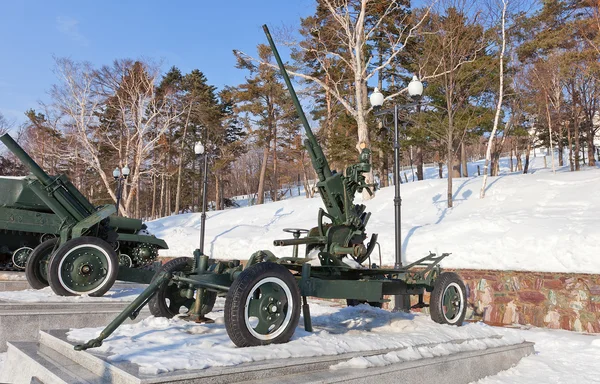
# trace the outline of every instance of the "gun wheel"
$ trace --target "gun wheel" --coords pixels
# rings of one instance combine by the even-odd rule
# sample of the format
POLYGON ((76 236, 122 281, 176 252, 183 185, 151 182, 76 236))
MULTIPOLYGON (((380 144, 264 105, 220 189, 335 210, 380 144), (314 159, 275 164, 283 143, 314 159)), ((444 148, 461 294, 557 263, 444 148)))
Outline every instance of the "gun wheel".
POLYGON ((52 238, 45 241, 38 245, 31 253, 25 267, 25 272, 26 278, 30 286, 34 289, 42 289, 48 286, 48 265, 52 254, 59 240, 58 238, 52 238))
POLYGON ((133 264, 133 262, 130 256, 126 254, 119 254, 118 259, 119 257, 119 264, 120 268, 121 266, 131 268, 133 264))
POLYGON ((68 296, 80 295, 101 296, 109 290, 115 282, 118 271, 118 257, 112 246, 102 239, 84 236, 70 240, 60 247, 50 260, 48 275, 48 282, 52 289, 57 295, 68 296))
MULTIPOLYGON (((157 317, 162 317, 171 318, 180 314, 187 314, 194 303, 194 298, 186 298, 185 293, 187 286, 179 289, 175 283, 168 281, 162 284, 156 293, 149 302, 149 307, 151 314, 157 317)), ((192 272, 194 259, 186 257, 180 257, 172 260, 164 264, 156 273, 152 281, 162 272, 171 272, 169 273, 180 272, 188 273, 192 272)), ((205 290, 200 313, 203 316, 212 311, 216 300, 217 293, 205 290)))
POLYGON ((33 251, 33 249, 29 247, 22 247, 13 252, 12 257, 12 262, 15 267, 19 269, 24 270, 25 268, 30 255, 33 251))
POLYGON ((444 272, 435 280, 434 287, 431 295, 430 304, 430 315, 433 321, 441 324, 462 325, 466 314, 466 290, 463 282, 457 274, 452 272, 444 272))
POLYGON ((283 266, 269 262, 264 262, 255 265, 243 271, 233 283, 226 298, 224 315, 227 333, 232 341, 239 347, 255 346, 276 343, 284 343, 290 340, 298 324, 300 313, 300 292, 294 276, 283 266))

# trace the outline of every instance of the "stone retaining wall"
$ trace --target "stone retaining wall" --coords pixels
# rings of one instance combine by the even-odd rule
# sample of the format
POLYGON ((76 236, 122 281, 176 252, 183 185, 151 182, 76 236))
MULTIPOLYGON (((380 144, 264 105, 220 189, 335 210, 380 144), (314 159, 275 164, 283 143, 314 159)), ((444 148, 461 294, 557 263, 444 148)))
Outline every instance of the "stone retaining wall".
POLYGON ((559 273, 477 270, 455 270, 464 280, 467 290, 469 306, 467 320, 480 320, 493 325, 529 324, 534 326, 594 333, 600 332, 600 275, 559 273))

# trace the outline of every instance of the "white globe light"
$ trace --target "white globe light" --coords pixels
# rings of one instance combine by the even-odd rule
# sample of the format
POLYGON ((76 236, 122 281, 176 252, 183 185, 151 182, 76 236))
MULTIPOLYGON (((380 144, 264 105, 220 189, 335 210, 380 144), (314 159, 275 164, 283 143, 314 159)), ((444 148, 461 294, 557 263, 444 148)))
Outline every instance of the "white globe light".
POLYGON ((408 91, 410 96, 414 98, 416 97, 420 97, 423 93, 423 85, 421 81, 416 77, 418 76, 413 76, 413 78, 411 81, 408 85, 408 91))
POLYGON ((194 150, 194 151, 196 155, 200 155, 203 154, 205 149, 203 144, 199 141, 195 143, 194 150))
POLYGON ((378 107, 382 106, 384 99, 384 97, 377 87, 376 87, 373 92, 370 96, 370 102, 373 107, 378 107))
POLYGON ((120 175, 120 171, 118 167, 113 171, 113 176, 116 180, 120 175))
POLYGON ((123 167, 122 172, 124 177, 128 177, 130 173, 130 168, 126 165, 127 166, 123 167))

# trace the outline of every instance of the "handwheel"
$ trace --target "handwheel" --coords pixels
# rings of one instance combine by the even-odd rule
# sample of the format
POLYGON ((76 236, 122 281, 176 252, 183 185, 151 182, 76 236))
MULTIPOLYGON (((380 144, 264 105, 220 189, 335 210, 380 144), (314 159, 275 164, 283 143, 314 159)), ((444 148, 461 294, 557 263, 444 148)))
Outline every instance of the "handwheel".
POLYGON ((28 247, 22 247, 13 252, 12 257, 12 261, 13 265, 19 269, 24 270, 26 266, 29 257, 33 250, 32 248, 28 247))
MULTIPOLYGON (((177 315, 187 313, 195 302, 194 298, 186 298, 185 293, 187 286, 181 289, 175 284, 166 281, 161 285, 156 293, 149 302, 150 313, 156 317, 162 317, 171 318, 177 315)), ((193 268, 194 258, 181 257, 172 260, 164 264, 156 273, 153 280, 157 278, 158 274, 162 272, 191 272, 193 268)), ((205 290, 200 313, 203 316, 212 311, 216 300, 217 293, 205 290)))
POLYGON ((450 272, 443 272, 435 281, 434 288, 431 294, 430 303, 430 315, 433 321, 441 324, 462 325, 466 314, 466 292, 464 284, 460 277, 456 273, 450 272))
POLYGON ((299 320, 301 303, 300 298, 300 291, 293 275, 283 266, 269 262, 263 262, 244 270, 233 283, 229 289, 225 304, 224 316, 227 333, 232 341, 239 347, 255 346, 276 343, 284 343, 290 340, 295 330, 299 320))
POLYGON ((48 281, 52 289, 57 295, 68 296, 81 295, 85 294, 98 297, 107 292, 115 282, 118 272, 118 257, 112 246, 104 240, 94 237, 83 236, 70 240, 61 246, 52 257, 49 264, 48 281))
POLYGON ((48 286, 48 264, 53 251, 59 240, 58 238, 52 238, 45 241, 38 245, 31 253, 25 267, 25 272, 26 278, 30 286, 34 289, 42 289, 48 286))
POLYGON ((350 299, 346 299, 347 305, 348 306, 356 306, 362 304, 367 304, 372 307, 378 308, 382 308, 382 303, 380 302, 368 302, 364 300, 350 299))
POLYGON ((284 228, 283 231, 288 233, 292 233, 294 236, 294 238, 299 238, 300 234, 308 233, 309 232, 307 229, 293 228, 284 228))

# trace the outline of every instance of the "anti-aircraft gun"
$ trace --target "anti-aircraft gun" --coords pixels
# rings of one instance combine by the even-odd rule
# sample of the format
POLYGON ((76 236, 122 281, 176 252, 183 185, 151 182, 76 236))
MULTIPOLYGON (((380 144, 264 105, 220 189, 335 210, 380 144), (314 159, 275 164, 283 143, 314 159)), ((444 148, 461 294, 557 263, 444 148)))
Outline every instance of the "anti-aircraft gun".
POLYGON ((168 245, 162 240, 150 235, 141 220, 114 216, 116 209, 113 204, 95 208, 68 179, 65 175, 49 176, 8 134, 4 134, 0 140, 32 173, 28 176, 20 178, 0 176, 0 251, 4 256, 4 265, 8 264, 6 259, 12 255, 12 265, 18 268, 25 268, 27 280, 33 288, 38 289, 50 285, 53 291, 60 295, 80 295, 101 296, 110 289, 116 279, 139 282, 149 282, 155 272, 141 268, 151 266, 158 254, 158 249, 166 249, 168 245))
POLYGON ((263 27, 306 133, 305 145, 319 179, 317 185, 326 210, 319 209, 317 226, 310 230, 290 228, 283 231, 293 233, 293 239, 275 240, 275 246, 293 246, 292 257, 277 257, 269 250, 256 251, 243 266, 238 260, 228 261, 211 259, 200 250, 194 251, 194 258, 177 258, 164 265, 144 292, 137 298, 102 331, 99 337, 74 348, 80 350, 99 346, 128 318, 135 318, 143 306, 149 304, 152 315, 168 317, 183 314, 196 321, 207 320, 203 317, 212 310, 217 295, 225 296, 224 320, 228 335, 237 346, 243 347, 287 342, 292 336, 298 323, 301 307, 303 312, 305 331, 313 331, 307 297, 346 299, 350 306, 363 302, 378 306, 387 301, 385 295, 417 295, 418 301, 413 308, 430 307, 431 318, 436 322, 457 325, 463 324, 466 308, 466 294, 464 284, 455 273, 441 272, 439 262, 449 254, 431 254, 403 267, 385 268, 371 264, 363 266, 377 244, 377 235, 372 235, 368 244, 364 245, 367 236, 365 230, 370 214, 365 212, 365 205, 355 205, 353 201, 355 193, 371 187, 365 181, 364 174, 370 171, 370 151, 364 147, 359 156, 359 163, 348 167, 344 175, 331 171, 320 146, 311 130, 267 27, 263 27), (298 257, 298 245, 307 245, 304 257, 298 257), (432 292, 429 304, 423 303, 424 292, 432 292), (313 255, 317 256, 319 265, 312 265, 313 255))

